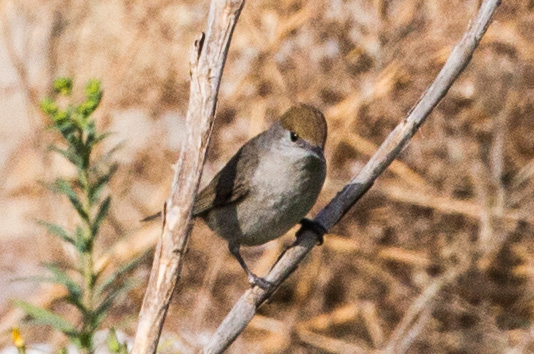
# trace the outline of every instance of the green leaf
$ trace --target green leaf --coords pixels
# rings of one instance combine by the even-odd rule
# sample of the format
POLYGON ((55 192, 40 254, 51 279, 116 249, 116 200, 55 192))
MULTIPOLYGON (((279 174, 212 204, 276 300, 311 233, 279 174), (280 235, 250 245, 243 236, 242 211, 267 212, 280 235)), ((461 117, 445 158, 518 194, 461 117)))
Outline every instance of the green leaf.
POLYGON ((108 294, 93 312, 94 317, 93 320, 93 324, 96 329, 99 325, 105 317, 113 304, 116 298, 122 293, 128 290, 132 287, 132 284, 122 284, 121 288, 116 289, 108 294))
POLYGON ((97 200, 97 199, 99 195, 102 190, 108 183, 111 179, 117 170, 118 168, 118 164, 113 164, 107 173, 97 179, 91 186, 89 196, 88 196, 92 204, 93 203, 97 200))
MULTIPOLYGON (((78 107, 72 107, 71 120, 75 123, 79 130, 81 134, 80 137, 82 137, 83 137, 83 133, 85 129, 86 121, 86 117, 78 111, 78 107)), ((84 141, 82 140, 84 139, 80 138, 80 141, 84 141)))
POLYGON ((85 123, 84 127, 85 143, 88 149, 92 149, 92 148, 96 143, 94 142, 97 135, 96 131, 95 122, 90 119, 88 119, 85 123))
MULTIPOLYGON (((51 277, 37 276, 31 276, 29 277, 22 277, 13 279, 10 281, 30 281, 38 283, 50 283, 64 285, 64 284, 58 282, 55 278, 51 277)), ((82 316, 86 316, 87 310, 81 301, 81 298, 78 298, 69 294, 65 296, 60 298, 62 300, 76 307, 81 312, 82 316)))
POLYGON ((108 348, 111 352, 116 353, 120 351, 121 345, 117 337, 116 332, 114 328, 111 328, 109 331, 107 340, 107 344, 108 348))
POLYGON ((103 282, 98 286, 96 287, 95 292, 96 297, 101 297, 104 293, 109 291, 113 291, 113 287, 120 288, 123 282, 119 280, 123 276, 136 268, 142 260, 143 258, 148 252, 138 257, 120 268, 112 274, 103 282))
POLYGON ((67 77, 60 77, 55 80, 53 85, 54 89, 56 92, 66 96, 70 95, 72 88, 73 84, 71 79, 67 77))
POLYGON ((84 233, 83 229, 79 226, 77 226, 74 235, 75 233, 76 246, 77 250, 81 253, 84 253, 88 251, 88 245, 87 241, 89 238, 84 235, 84 233))
POLYGON ((50 311, 40 307, 36 306, 24 301, 16 300, 15 305, 20 308, 29 316, 33 318, 36 324, 53 326, 53 328, 66 334, 70 336, 75 335, 77 332, 74 326, 68 321, 62 317, 50 311))
POLYGON ((126 343, 123 343, 119 342, 116 332, 115 328, 110 328, 108 333, 107 344, 108 350, 113 353, 125 354, 129 353, 127 351, 127 347, 126 343))
POLYGON ((82 314, 83 317, 87 314, 87 310, 83 304, 82 298, 83 296, 83 291, 80 285, 75 282, 70 276, 55 264, 51 263, 42 264, 53 274, 53 278, 43 279, 42 281, 52 282, 53 283, 62 285, 66 287, 68 292, 67 296, 62 299, 71 304, 77 308, 82 314))
POLYGON ((67 303, 72 305, 78 309, 82 317, 86 317, 89 311, 87 310, 85 306, 82 302, 82 299, 75 298, 67 295, 59 299, 67 303))
POLYGON ((92 79, 88 81, 88 82, 85 89, 85 93, 88 101, 89 100, 100 101, 102 94, 101 84, 100 80, 94 79, 92 79))
POLYGON ((78 197, 76 193, 67 181, 61 178, 55 180, 54 186, 56 191, 63 194, 67 196, 71 203, 78 213, 83 220, 89 221, 89 217, 78 197))
POLYGON ((79 113, 87 117, 89 116, 95 111, 99 104, 99 102, 95 100, 90 100, 83 102, 78 108, 79 113))
POLYGON ((109 136, 113 134, 114 133, 108 132, 104 133, 95 135, 95 137, 92 144, 93 146, 100 142, 101 141, 105 139, 109 136))
POLYGON ((10 281, 15 282, 23 281, 26 282, 45 283, 55 283, 54 279, 50 277, 40 276, 27 276, 23 277, 11 278, 10 281))
POLYGON ((48 150, 56 152, 62 155, 74 165, 79 168, 82 168, 83 164, 83 160, 71 149, 73 148, 69 148, 66 150, 61 149, 55 146, 51 145, 48 150))
POLYGON ((43 265, 52 273, 53 277, 55 283, 60 284, 66 287, 68 291, 70 297, 81 300, 83 291, 81 287, 64 271, 57 266, 57 264, 49 263, 43 265))
POLYGON ((40 180, 36 182, 38 183, 43 187, 54 193, 57 193, 54 183, 47 182, 45 181, 40 180))
POLYGON ((50 223, 47 222, 42 220, 38 220, 37 223, 42 226, 46 228, 49 233, 54 234, 58 236, 63 240, 76 246, 76 240, 71 237, 63 228, 56 224, 50 223))
MULTIPOLYGON (((100 161, 106 162, 112 160, 112 155, 116 153, 119 150, 123 148, 125 144, 122 142, 115 146, 107 152, 101 156, 100 161)), ((110 135, 115 133, 109 133, 109 135, 110 135)))
POLYGON ((41 110, 46 114, 53 117, 58 111, 58 107, 56 102, 52 99, 47 97, 41 101, 40 106, 41 110))
POLYGON ((54 118, 55 119, 54 124, 54 128, 56 128, 68 142, 72 144, 72 143, 76 138, 76 134, 78 130, 76 126, 69 118, 68 114, 65 112, 61 112, 61 114, 58 113, 54 118))
POLYGON ((75 338, 74 337, 74 342, 79 348, 84 350, 84 352, 93 353, 94 353, 94 349, 92 349, 94 345, 94 330, 89 330, 85 329, 87 330, 80 331, 79 335, 75 338))
POLYGON ((93 237, 96 237, 102 222, 108 214, 110 206, 111 201, 111 197, 109 195, 101 204, 98 211, 97 215, 92 224, 91 229, 93 237))
POLYGON ((53 113, 54 127, 58 128, 59 127, 63 126, 63 125, 68 123, 69 114, 65 111, 61 110, 57 110, 57 111, 53 113))

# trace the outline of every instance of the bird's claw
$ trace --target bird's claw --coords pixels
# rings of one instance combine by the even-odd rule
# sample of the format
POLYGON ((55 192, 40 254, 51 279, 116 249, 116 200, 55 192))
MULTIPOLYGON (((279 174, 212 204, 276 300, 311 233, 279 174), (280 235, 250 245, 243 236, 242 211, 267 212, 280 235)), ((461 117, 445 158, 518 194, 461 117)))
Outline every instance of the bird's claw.
POLYGON ((248 279, 249 283, 252 287, 257 286, 263 289, 264 290, 268 290, 274 286, 274 283, 271 282, 263 278, 257 276, 253 274, 249 274, 248 279))
POLYGON ((309 219, 305 218, 300 221, 301 226, 302 225, 301 229, 297 232, 297 238, 306 230, 304 229, 308 229, 312 231, 316 234, 318 245, 322 245, 324 242, 324 236, 327 232, 327 230, 324 226, 317 222, 309 219))

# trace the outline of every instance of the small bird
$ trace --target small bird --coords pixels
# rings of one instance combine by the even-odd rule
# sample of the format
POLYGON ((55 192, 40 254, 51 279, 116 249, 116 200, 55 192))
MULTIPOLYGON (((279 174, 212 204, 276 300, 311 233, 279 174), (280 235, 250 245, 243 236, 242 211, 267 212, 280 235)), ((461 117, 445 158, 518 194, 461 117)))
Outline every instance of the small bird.
POLYGON ((193 216, 202 218, 213 231, 228 242, 229 251, 235 257, 247 274, 249 283, 265 289, 269 288, 272 284, 252 273, 240 254, 240 246, 260 245, 280 237, 300 221, 304 226, 314 228, 321 238, 326 229, 304 218, 315 203, 324 183, 326 175, 326 163, 323 153, 327 135, 327 124, 323 115, 317 108, 302 104, 291 108, 275 123, 267 130, 246 142, 204 189, 198 194, 193 207, 193 216))

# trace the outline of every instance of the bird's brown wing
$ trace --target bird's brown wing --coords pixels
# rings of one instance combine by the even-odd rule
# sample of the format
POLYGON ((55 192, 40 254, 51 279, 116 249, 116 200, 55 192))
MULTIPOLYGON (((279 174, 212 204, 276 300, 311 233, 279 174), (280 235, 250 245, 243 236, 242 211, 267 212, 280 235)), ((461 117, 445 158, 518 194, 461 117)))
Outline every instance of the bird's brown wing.
POLYGON ((203 214, 214 208, 232 204, 244 198, 249 192, 250 181, 255 168, 250 159, 242 159, 243 150, 252 147, 251 145, 246 145, 236 153, 224 167, 202 191, 197 196, 193 209, 193 215, 195 216, 203 214))

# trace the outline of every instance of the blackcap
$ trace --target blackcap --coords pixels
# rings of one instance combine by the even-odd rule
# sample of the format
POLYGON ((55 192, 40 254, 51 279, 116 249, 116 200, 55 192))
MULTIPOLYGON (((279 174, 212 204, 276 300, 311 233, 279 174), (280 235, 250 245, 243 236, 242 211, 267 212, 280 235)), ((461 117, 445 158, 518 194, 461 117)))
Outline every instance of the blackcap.
MULTIPOLYGON (((266 289, 271 285, 268 281, 255 275, 249 270, 240 253, 240 246, 260 245, 280 237, 296 224, 307 214, 315 203, 325 180, 326 172, 326 164, 323 151, 327 135, 327 125, 323 114, 318 110, 310 106, 302 104, 291 108, 275 123, 268 129, 245 143, 212 180, 197 196, 193 209, 193 216, 202 218, 212 230, 227 241, 230 252, 238 261, 247 274, 249 283, 266 289)), ((305 219, 307 225, 311 222, 305 219)))

